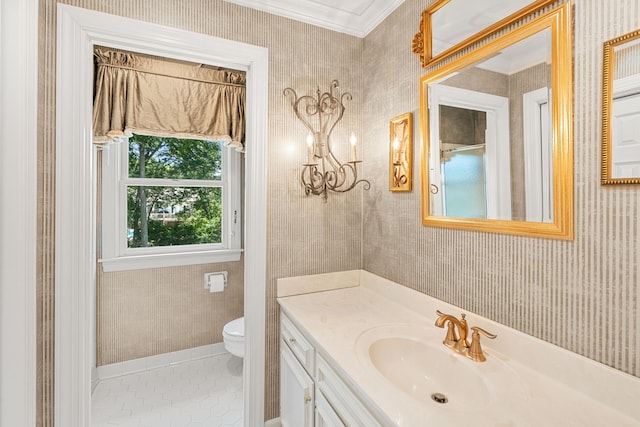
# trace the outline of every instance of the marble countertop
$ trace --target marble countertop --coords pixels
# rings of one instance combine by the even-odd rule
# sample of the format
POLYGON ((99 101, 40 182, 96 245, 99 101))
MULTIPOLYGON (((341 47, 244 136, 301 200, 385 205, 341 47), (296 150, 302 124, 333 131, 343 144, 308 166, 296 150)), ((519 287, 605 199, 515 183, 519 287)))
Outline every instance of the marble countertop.
MULTIPOLYGON (((495 341, 483 340, 483 346, 489 355, 487 362, 480 364, 455 354, 442 345, 442 351, 451 353, 480 374, 492 371, 498 363, 507 364, 521 382, 518 393, 501 393, 499 401, 477 404, 440 405, 434 402, 418 402, 395 387, 358 357, 355 345, 362 334, 382 325, 414 325, 433 329, 441 341, 446 331, 434 326, 436 308, 454 314, 459 314, 460 309, 363 271, 359 271, 359 282, 349 281, 348 288, 338 289, 326 282, 332 280, 331 276, 285 279, 287 292, 279 293, 278 301, 283 311, 310 339, 320 354, 325 357, 383 425, 415 427, 420 426, 465 426, 469 424, 479 426, 558 426, 569 427, 640 426, 640 411, 636 402, 640 392, 640 379, 623 373, 468 312, 467 319, 471 325, 477 325, 499 335, 495 341), (297 280, 306 293, 295 295, 297 280)), ((352 279, 354 271, 345 273, 352 279)))

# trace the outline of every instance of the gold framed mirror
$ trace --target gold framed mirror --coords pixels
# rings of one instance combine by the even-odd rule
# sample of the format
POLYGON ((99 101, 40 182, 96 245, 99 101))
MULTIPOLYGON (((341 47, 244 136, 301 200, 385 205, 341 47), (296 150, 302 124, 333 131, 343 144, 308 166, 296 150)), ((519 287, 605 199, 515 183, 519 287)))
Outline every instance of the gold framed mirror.
POLYGON ((405 113, 390 120, 389 153, 389 190, 397 192, 411 191, 412 187, 412 176, 413 172, 412 168, 413 152, 413 126, 411 113, 405 113))
POLYGON ((564 4, 488 42, 477 49, 457 58, 421 78, 420 95, 422 221, 423 225, 562 239, 573 239, 573 138, 571 5, 564 4))
POLYGON ((528 15, 537 12, 557 0, 487 0, 470 2, 466 0, 436 0, 422 12, 419 31, 414 37, 412 45, 413 52, 419 56, 423 68, 436 63, 464 49, 478 41, 505 28, 509 25, 528 15))
POLYGON ((604 43, 603 52, 602 158, 601 181, 603 185, 618 184, 640 184, 640 29, 608 41, 604 43))

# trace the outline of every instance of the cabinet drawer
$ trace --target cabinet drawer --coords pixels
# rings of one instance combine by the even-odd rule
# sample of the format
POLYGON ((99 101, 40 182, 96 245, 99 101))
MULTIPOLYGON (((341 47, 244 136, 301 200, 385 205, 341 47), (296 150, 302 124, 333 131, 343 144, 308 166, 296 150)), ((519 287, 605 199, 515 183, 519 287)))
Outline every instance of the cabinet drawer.
POLYGON ((346 427, 341 420, 324 396, 320 391, 316 395, 315 427, 346 427))
POLYGON ((305 368, 309 374, 313 376, 315 371, 315 351, 313 347, 303 335, 283 313, 281 316, 281 329, 280 327, 281 338, 288 346, 296 357, 305 368))
POLYGON ((346 426, 353 427, 381 427, 381 425, 373 416, 323 358, 318 353, 317 358, 317 367, 316 386, 346 426))

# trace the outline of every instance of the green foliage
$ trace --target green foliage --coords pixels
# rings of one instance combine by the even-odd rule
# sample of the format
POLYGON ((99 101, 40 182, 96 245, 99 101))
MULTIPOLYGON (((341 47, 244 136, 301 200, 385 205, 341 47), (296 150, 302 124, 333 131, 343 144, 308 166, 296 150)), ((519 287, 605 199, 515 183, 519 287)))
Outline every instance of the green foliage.
MULTIPOLYGON (((218 187, 190 187, 148 186, 129 186, 127 190, 128 228, 134 231, 128 240, 128 247, 165 246, 211 243, 220 243, 222 235, 222 189, 218 187)), ((221 176, 221 148, 218 142, 135 135, 129 140, 129 178, 156 178, 202 180, 219 180, 221 176)))
POLYGON ((214 141, 195 140, 141 135, 134 134, 129 140, 129 177, 189 179, 221 179, 221 143, 214 141))

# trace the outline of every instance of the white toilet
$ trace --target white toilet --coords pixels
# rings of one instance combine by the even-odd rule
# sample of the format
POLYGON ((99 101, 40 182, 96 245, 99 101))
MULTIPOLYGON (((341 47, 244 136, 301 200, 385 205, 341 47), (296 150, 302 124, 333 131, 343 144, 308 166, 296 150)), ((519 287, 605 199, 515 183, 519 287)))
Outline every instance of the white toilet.
POLYGON ((231 354, 238 357, 243 358, 244 354, 244 316, 228 322, 224 327, 222 332, 225 349, 231 354))

